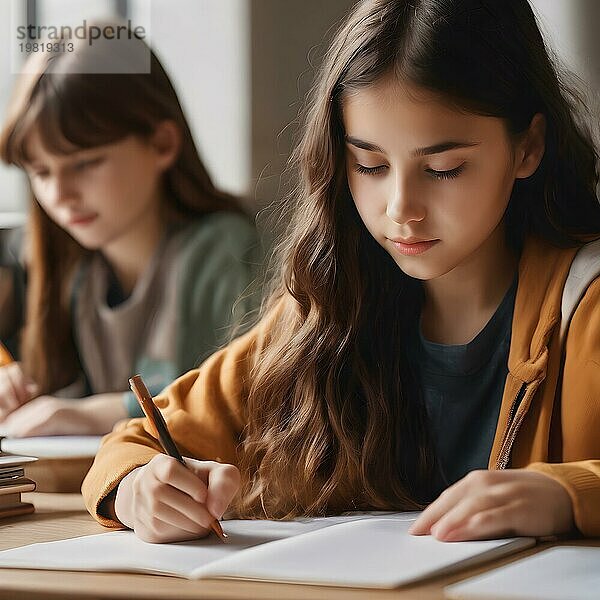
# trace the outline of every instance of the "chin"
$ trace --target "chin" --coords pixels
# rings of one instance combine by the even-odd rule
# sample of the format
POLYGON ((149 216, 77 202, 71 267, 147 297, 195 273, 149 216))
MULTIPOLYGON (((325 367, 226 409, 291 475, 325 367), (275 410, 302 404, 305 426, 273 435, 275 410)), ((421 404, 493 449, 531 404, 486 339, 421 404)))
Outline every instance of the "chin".
POLYGON ((444 275, 453 269, 452 265, 448 267, 441 265, 434 265, 423 263, 420 264, 415 261, 403 261, 396 261, 395 262, 402 271, 409 277, 423 281, 433 280, 444 275))
POLYGON ((79 245, 88 250, 99 250, 103 245, 102 241, 95 239, 90 238, 83 236, 76 236, 72 236, 79 245))

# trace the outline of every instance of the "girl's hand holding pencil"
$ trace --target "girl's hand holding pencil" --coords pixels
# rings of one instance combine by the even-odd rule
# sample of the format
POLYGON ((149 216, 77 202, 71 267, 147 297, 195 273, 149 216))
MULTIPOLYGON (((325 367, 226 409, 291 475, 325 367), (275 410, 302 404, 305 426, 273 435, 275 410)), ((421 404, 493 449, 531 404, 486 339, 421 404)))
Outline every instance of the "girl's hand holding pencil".
POLYGON ((222 516, 239 489, 240 475, 236 466, 209 461, 201 461, 185 457, 185 467, 174 458, 160 453, 147 464, 132 471, 121 482, 118 488, 114 507, 117 518, 125 525, 133 530, 139 538, 147 542, 160 543, 188 540, 207 536, 212 530, 211 524, 222 516))
POLYGON ((146 465, 135 469, 122 480, 117 490, 114 508, 117 518, 145 541, 156 543, 180 541, 204 537, 213 531, 222 539, 226 538, 218 522, 240 487, 240 475, 238 469, 232 465, 181 457, 177 448, 169 433, 163 418, 139 376, 135 376, 129 382, 167 455, 161 454, 156 456, 146 465))

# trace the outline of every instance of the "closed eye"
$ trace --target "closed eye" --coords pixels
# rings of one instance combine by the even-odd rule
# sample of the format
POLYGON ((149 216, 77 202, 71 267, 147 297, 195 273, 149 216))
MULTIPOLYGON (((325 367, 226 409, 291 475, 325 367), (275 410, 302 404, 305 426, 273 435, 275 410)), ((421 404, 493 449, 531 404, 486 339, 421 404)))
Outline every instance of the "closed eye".
POLYGON ((375 175, 380 173, 387 169, 387 165, 381 165, 374 167, 367 167, 360 164, 355 164, 355 171, 361 174, 368 175, 375 175))
POLYGON ((94 157, 96 158, 87 159, 78 161, 74 166, 74 170, 79 171, 85 170, 85 169, 93 167, 102 163, 105 157, 94 157))
POLYGON ((432 169, 428 169, 425 171, 435 178, 441 180, 456 178, 461 174, 464 169, 464 163, 453 169, 445 171, 439 171, 432 169))
MULTIPOLYGON (((431 169, 427 169, 426 172, 436 179, 441 180, 445 180, 458 177, 464 169, 464 163, 451 170, 442 171, 431 169)), ((368 175, 376 175, 381 173, 387 169, 387 165, 380 165, 373 167, 367 167, 357 163, 354 168, 359 174, 368 175)))

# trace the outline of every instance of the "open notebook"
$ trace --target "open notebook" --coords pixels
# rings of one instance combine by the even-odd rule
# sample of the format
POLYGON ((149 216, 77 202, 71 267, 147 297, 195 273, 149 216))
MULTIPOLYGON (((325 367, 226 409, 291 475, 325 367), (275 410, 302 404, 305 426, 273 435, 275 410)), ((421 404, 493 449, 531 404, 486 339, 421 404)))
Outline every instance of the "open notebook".
POLYGON ((137 572, 170 575, 193 579, 210 578, 231 578, 372 588, 392 588, 436 575, 456 570, 528 547, 536 542, 531 538, 516 538, 500 540, 448 543, 440 542, 429 536, 415 537, 406 532, 419 513, 380 513, 290 521, 232 520, 221 522, 229 538, 225 544, 212 536, 203 540, 166 544, 152 544, 141 541, 130 531, 121 531, 33 545, 0 552, 0 567, 101 571, 137 572))

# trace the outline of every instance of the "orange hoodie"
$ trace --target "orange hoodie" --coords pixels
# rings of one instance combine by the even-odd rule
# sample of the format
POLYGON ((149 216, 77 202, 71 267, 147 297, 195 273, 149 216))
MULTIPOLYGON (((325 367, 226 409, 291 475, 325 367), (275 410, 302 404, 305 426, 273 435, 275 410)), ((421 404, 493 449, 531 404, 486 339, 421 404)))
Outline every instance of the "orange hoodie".
MULTIPOLYGON (((576 525, 584 536, 600 536, 600 277, 593 281, 573 315, 566 339, 564 366, 561 370, 560 324, 562 291, 576 249, 560 249, 536 238, 529 238, 521 256, 508 365, 509 369, 489 465, 489 469, 527 468, 547 474, 565 487, 572 498, 576 525)), ((189 372, 170 385, 156 400, 165 415, 170 430, 184 455, 236 464, 238 445, 246 419, 244 400, 248 391, 251 364, 257 350, 267 340, 273 317, 264 319, 250 331, 213 355, 197 369, 189 372)), ((121 422, 106 438, 82 487, 87 508, 98 521, 107 527, 121 527, 120 523, 98 514, 98 505, 131 470, 148 462, 160 449, 144 418, 121 422)))

